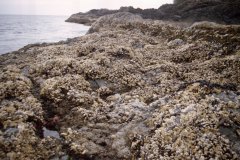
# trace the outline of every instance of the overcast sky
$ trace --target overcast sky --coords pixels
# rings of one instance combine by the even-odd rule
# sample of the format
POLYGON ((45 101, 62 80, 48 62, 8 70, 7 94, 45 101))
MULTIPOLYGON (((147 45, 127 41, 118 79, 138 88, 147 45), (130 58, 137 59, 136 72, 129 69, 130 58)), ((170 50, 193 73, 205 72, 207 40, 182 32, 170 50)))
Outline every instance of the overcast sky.
POLYGON ((0 0, 0 14, 12 14, 33 15, 70 15, 74 13, 87 11, 91 9, 105 8, 112 9, 117 9, 121 7, 119 6, 131 6, 143 8, 157 8, 163 4, 167 3, 171 3, 174 1, 172 0, 0 0))

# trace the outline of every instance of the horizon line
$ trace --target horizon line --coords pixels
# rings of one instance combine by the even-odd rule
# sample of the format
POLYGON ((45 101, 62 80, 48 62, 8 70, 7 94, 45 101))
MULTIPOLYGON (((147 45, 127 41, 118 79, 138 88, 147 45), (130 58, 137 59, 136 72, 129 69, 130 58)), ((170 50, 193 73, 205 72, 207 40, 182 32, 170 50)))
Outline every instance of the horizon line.
MULTIPOLYGON (((16 15, 31 16, 71 16, 72 14, 76 14, 75 13, 67 14, 69 15, 54 14, 23 14, 19 13, 21 14, 13 13, 0 13, 0 15, 16 15)), ((108 8, 102 8, 104 7, 100 8, 93 8, 89 10, 85 11, 79 11, 83 13, 90 11, 91 10, 98 10, 102 9, 113 10, 118 10, 122 8, 123 7, 133 7, 135 9, 144 9, 142 10, 147 9, 158 9, 159 7, 158 8, 156 7, 146 8, 136 7, 129 5, 125 5, 127 6, 121 6, 118 8, 110 8, 112 9, 108 8)), ((165 3, 168 4, 173 4, 171 3, 165 3)), ((78 12, 77 12, 76 13, 80 13, 78 12)))
POLYGON ((72 16, 70 15, 63 15, 51 14, 53 15, 49 14, 17 14, 13 13, 15 14, 9 13, 0 13, 0 15, 11 16, 72 16))

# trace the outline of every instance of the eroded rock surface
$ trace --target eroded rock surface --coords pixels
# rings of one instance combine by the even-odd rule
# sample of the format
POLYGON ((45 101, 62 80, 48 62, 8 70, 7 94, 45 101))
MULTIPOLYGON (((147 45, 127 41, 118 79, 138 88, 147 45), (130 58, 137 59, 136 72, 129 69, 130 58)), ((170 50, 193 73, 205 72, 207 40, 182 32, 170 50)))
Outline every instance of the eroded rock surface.
POLYGON ((238 159, 240 155, 240 139, 239 135, 240 121, 240 26, 228 26, 205 22, 197 23, 189 27, 184 27, 177 24, 158 21, 144 20, 140 17, 126 12, 99 18, 92 27, 89 34, 64 43, 33 46, 11 53, 0 56, 0 159, 62 159, 66 158, 79 159, 209 159, 238 159))

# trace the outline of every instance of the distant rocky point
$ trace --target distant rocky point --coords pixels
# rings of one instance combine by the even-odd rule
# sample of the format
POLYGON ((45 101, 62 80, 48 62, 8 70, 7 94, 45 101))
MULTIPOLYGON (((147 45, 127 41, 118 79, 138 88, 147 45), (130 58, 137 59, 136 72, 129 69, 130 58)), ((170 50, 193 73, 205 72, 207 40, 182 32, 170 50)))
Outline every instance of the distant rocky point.
POLYGON ((128 12, 139 15, 145 19, 163 20, 174 21, 185 21, 191 23, 201 21, 210 21, 219 23, 224 24, 240 24, 240 0, 222 1, 224 0, 175 0, 173 4, 166 4, 162 6, 157 9, 144 9, 129 7, 122 7, 118 10, 98 9, 94 9, 89 11, 85 13, 81 13, 74 14, 67 19, 66 22, 80 23, 81 24, 90 25, 94 22, 100 17, 105 15, 112 14, 119 12, 128 12))

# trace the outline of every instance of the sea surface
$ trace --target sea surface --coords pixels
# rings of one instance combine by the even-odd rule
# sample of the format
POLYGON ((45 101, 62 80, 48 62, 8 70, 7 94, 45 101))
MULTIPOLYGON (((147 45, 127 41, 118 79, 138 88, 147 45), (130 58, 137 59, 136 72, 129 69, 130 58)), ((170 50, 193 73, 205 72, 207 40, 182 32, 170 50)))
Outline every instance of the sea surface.
POLYGON ((83 25, 64 22, 69 16, 39 16, 33 15, 35 16, 29 15, 0 15, 0 54, 2 54, 20 49, 21 48, 28 44, 40 43, 45 42, 56 42, 70 38, 78 37, 84 35, 88 31, 89 27, 83 25))

